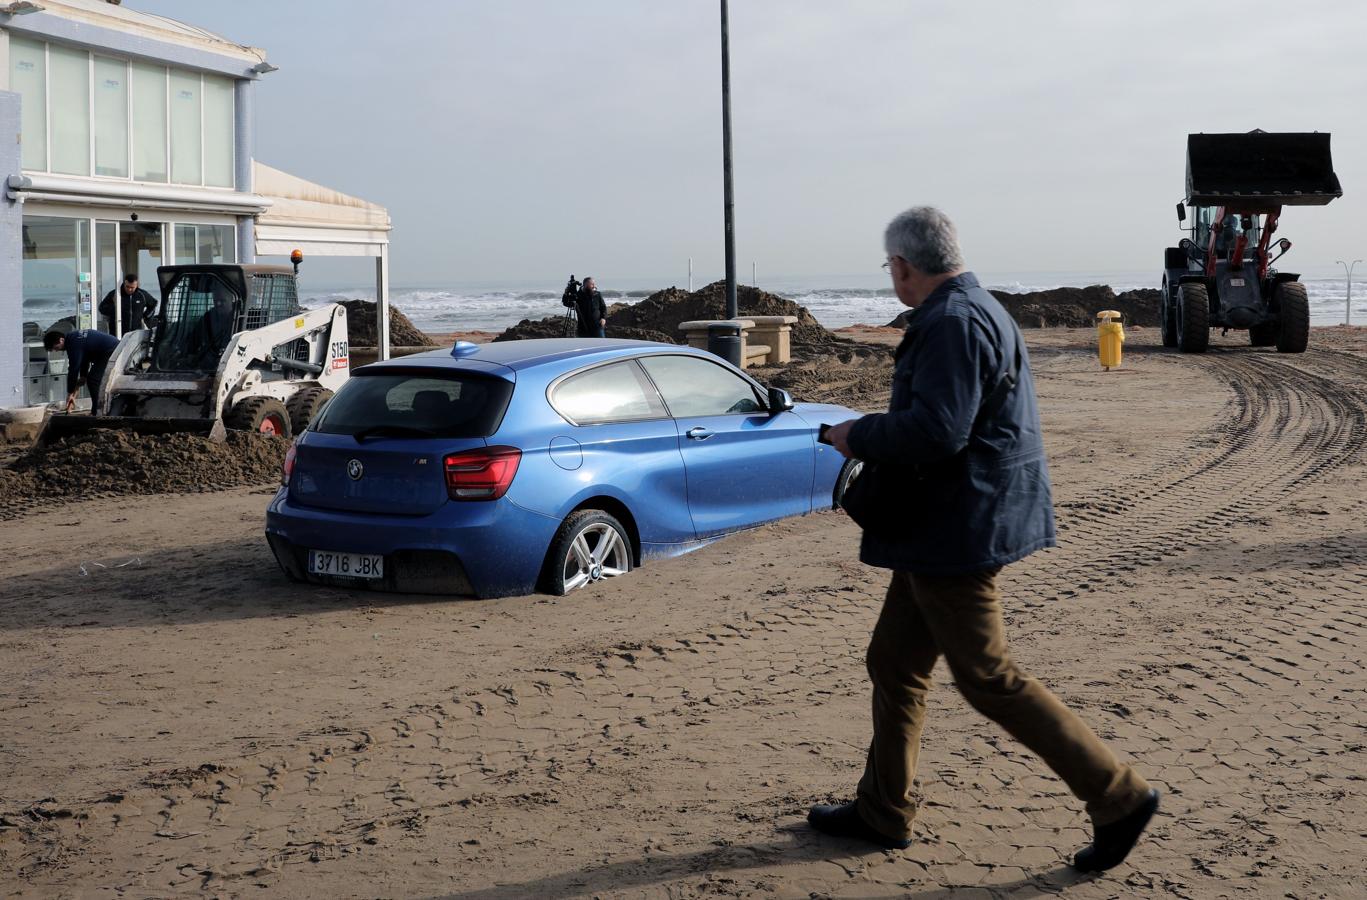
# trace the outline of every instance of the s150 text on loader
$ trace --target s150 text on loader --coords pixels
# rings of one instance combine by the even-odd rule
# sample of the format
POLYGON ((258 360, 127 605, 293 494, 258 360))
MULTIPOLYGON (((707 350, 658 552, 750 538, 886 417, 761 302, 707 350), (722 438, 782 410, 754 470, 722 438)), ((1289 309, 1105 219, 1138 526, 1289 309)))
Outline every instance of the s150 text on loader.
POLYGON ((73 433, 112 428, 142 433, 195 432, 221 439, 226 427, 288 437, 302 430, 350 375, 346 309, 338 303, 306 311, 297 302, 297 254, 293 271, 289 266, 211 264, 162 266, 157 271, 162 300, 160 320, 151 328, 125 333, 109 361, 99 393, 101 406, 89 415, 58 415, 50 417, 38 440, 46 444, 73 433))
POLYGON ((1273 346, 1280 352, 1305 352, 1309 333, 1309 300, 1297 273, 1279 272, 1270 266, 1293 246, 1288 239, 1272 240, 1284 206, 1324 205, 1343 194, 1330 157, 1329 133, 1269 133, 1257 130, 1247 133, 1187 135, 1186 201, 1177 205, 1179 223, 1191 216, 1190 236, 1165 252, 1161 315, 1163 344, 1187 352, 1203 352, 1208 348, 1210 329, 1248 329, 1252 346, 1273 346))

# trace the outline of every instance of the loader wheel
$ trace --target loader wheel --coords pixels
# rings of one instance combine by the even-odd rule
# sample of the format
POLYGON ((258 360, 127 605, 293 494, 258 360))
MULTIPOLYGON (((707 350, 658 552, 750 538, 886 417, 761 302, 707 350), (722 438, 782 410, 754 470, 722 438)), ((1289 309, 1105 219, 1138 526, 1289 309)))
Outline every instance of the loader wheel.
POLYGON ((299 391, 285 403, 289 417, 292 433, 298 435, 304 431, 317 414, 333 395, 331 390, 317 385, 299 391))
POLYGON ((1181 352, 1190 353, 1206 352, 1209 344, 1209 300, 1207 291, 1204 285, 1196 283, 1179 284, 1176 322, 1177 346, 1181 352))
POLYGON ((1163 284, 1162 295, 1160 302, 1160 317, 1163 347, 1176 347, 1178 343, 1176 321, 1177 296, 1165 279, 1163 284))
POLYGON ((1274 345, 1277 341, 1278 327, 1276 322, 1264 323, 1250 327, 1249 331, 1250 345, 1254 347, 1265 347, 1274 345))
POLYGON ((1298 282, 1280 282, 1274 290, 1278 312, 1278 323, 1275 343, 1278 352, 1301 353, 1307 349, 1310 321, 1308 299, 1305 286, 1298 282))
POLYGON ((286 438, 292 437, 289 414, 284 404, 274 398, 264 397, 252 397, 236 403, 225 418, 224 423, 228 428, 286 438))

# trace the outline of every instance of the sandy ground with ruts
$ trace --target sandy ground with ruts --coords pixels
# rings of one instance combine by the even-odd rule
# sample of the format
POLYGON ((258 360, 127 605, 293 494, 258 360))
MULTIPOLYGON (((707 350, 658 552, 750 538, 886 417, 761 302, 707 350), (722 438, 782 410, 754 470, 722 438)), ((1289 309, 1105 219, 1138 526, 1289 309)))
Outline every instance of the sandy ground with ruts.
MULTIPOLYGON (((1250 350, 1232 335, 1203 357, 1160 351, 1154 330, 1132 333, 1123 369, 1100 372, 1089 330, 1029 332, 1062 528, 1060 546, 1007 569, 1003 579, 1013 652, 1165 791, 1162 812, 1130 862, 1100 878, 1072 874, 1064 862, 1089 836, 1080 806, 1039 762, 966 707, 940 669, 922 756, 923 811, 911 849, 889 853, 813 835, 802 820, 809 804, 850 797, 868 737, 868 690, 861 660, 886 577, 855 562, 857 529, 832 511, 767 526, 572 596, 450 601, 293 586, 279 574, 260 535, 268 489, 86 501, 0 523, 6 577, 0 583, 0 896, 142 897, 200 893, 229 897, 773 896, 778 897, 1359 897, 1367 880, 1367 529, 1363 447, 1367 440, 1367 340, 1362 331, 1317 330, 1305 356, 1250 350)), ((886 356, 849 355, 792 374, 808 396, 886 402, 886 356)))

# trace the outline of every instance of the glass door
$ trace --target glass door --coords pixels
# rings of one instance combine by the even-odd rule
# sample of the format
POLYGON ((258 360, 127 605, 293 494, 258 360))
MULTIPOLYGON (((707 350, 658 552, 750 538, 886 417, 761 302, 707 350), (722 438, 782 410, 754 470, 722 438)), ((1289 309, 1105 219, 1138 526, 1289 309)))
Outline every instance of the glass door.
MULTIPOLYGON (((112 294, 117 300, 122 271, 119 255, 119 222, 96 221, 96 248, 97 254, 96 265, 96 297, 102 299, 112 294)), ((120 337, 126 325, 116 319, 120 311, 120 304, 113 303, 110 318, 100 314, 100 329, 120 337)))

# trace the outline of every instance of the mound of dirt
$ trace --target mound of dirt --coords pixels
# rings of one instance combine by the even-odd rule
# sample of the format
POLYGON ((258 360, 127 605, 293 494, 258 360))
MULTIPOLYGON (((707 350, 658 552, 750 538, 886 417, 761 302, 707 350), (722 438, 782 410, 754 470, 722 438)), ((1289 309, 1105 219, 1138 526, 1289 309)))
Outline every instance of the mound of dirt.
MULTIPOLYGON (((377 305, 374 301, 360 300, 346 300, 341 303, 347 309, 349 342, 355 346, 375 347, 378 343, 377 318, 376 311, 377 305)), ((389 338, 391 346, 438 346, 438 342, 415 326, 402 311, 390 306, 389 338)))
MULTIPOLYGON (((1121 311, 1124 325, 1156 327, 1160 324, 1160 291, 1155 289, 1137 289, 1116 294, 1108 285, 1093 285, 1082 288, 1069 287, 1019 294, 1002 291, 991 291, 1022 328, 1066 327, 1070 328, 1093 327, 1096 323, 1096 313, 1105 310, 1121 311)), ((887 324, 896 327, 905 327, 913 311, 907 310, 887 324)))
POLYGON ((9 518, 27 506, 49 500, 64 500, 103 496, 205 491, 247 485, 262 485, 277 481, 289 440, 245 432, 229 431, 226 440, 218 444, 198 435, 184 434, 142 436, 118 430, 102 430, 71 436, 45 448, 34 448, 0 470, 0 518, 9 518))
MULTIPOLYGON (((539 320, 524 319, 494 338, 493 342, 516 340, 552 338, 561 338, 566 336, 566 320, 564 316, 554 316, 539 320)), ((606 331, 606 337, 611 338, 651 341, 666 343, 681 343, 665 332, 644 328, 614 325, 610 319, 606 331)), ((623 305, 617 308, 627 308, 623 305)))
POLYGON ((565 316, 553 316, 538 320, 525 319, 493 338, 491 342, 499 342, 516 340, 558 338, 566 337, 567 323, 565 316))
MULTIPOLYGON (((688 320, 725 319, 725 281, 717 281, 691 293, 673 286, 655 293, 635 304, 609 311, 608 326, 642 328, 674 335, 679 334, 678 325, 688 320)), ((820 325, 807 309, 792 301, 753 287, 740 285, 737 290, 737 304, 742 318, 746 315, 792 315, 798 318, 791 335, 792 345, 824 345, 838 343, 842 340, 820 325)))

